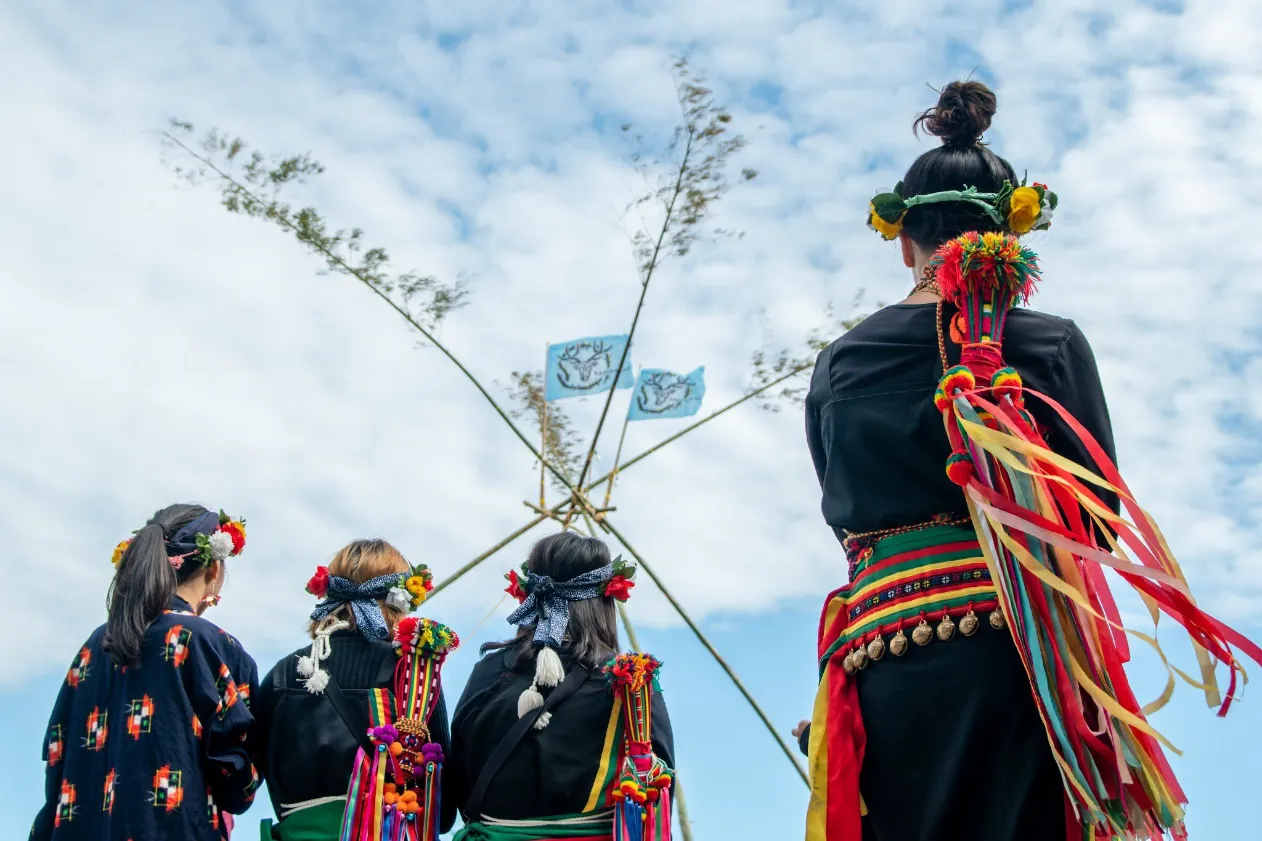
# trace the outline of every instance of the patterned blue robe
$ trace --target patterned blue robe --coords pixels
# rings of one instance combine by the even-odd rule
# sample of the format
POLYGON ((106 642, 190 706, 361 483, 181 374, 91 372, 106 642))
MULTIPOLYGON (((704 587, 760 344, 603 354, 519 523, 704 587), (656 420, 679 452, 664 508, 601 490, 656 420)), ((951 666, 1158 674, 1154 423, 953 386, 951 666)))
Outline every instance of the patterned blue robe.
POLYGON ((177 597, 146 633, 138 666, 119 668, 102 649, 104 625, 91 635, 72 663, 53 709, 43 751, 46 767, 46 801, 35 820, 30 837, 34 841, 147 841, 161 839, 220 841, 227 836, 224 812, 237 814, 249 807, 260 781, 249 755, 249 736, 254 723, 249 701, 257 689, 257 664, 232 636, 192 613, 189 605, 177 597))

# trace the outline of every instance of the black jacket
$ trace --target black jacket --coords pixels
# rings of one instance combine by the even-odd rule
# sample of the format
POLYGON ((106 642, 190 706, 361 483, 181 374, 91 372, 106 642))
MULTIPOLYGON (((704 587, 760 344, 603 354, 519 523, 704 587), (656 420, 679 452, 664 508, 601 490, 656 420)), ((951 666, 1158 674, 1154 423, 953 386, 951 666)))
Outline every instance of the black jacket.
MULTIPOLYGON (((309 645, 281 659, 260 683, 260 692, 253 709, 257 720, 256 743, 260 750, 255 762, 266 781, 274 811, 280 817, 281 806, 323 797, 345 795, 359 742, 326 695, 310 694, 297 674, 297 658, 309 653, 309 645)), ((398 657, 390 643, 368 641, 352 629, 331 634, 331 655, 321 663, 346 696, 353 710, 362 711, 363 729, 368 729, 368 690, 392 687, 394 670, 398 657)), ((432 737, 450 754, 449 723, 444 699, 441 693, 430 723, 432 737)), ((445 822, 441 830, 447 831, 451 824, 445 822)))
MULTIPOLYGON (((482 805, 485 814, 502 819, 527 819, 582 812, 589 794, 600 762, 614 697, 604 678, 596 671, 576 693, 559 705, 549 725, 541 731, 529 730, 495 776, 482 805)), ((510 665, 512 648, 489 653, 475 665, 452 720, 452 748, 445 771, 443 825, 451 825, 458 807, 463 814, 467 801, 487 759, 517 720, 518 695, 531 684, 535 664, 532 658, 510 665)), ((662 693, 652 694, 652 743, 655 754, 673 769, 673 734, 662 693)), ((560 654, 568 673, 573 664, 564 650, 560 654)))

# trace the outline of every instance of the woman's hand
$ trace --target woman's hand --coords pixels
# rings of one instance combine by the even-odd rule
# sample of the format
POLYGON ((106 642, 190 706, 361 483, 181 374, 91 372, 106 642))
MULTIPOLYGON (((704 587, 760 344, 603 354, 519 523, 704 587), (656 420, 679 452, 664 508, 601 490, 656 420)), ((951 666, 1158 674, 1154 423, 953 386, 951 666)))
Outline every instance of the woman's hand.
POLYGON ((809 720, 803 720, 791 731, 794 738, 800 738, 803 733, 810 724, 809 720))

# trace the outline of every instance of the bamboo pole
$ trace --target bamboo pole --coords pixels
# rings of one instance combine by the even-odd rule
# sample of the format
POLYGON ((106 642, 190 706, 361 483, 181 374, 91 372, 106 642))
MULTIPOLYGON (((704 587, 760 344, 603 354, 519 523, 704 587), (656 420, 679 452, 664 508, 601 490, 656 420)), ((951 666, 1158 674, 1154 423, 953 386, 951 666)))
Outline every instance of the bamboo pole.
POLYGON ((809 788, 809 779, 790 746, 781 736, 771 720, 730 666, 646 562, 642 556, 633 548, 611 522, 606 518, 602 524, 636 560, 657 586, 672 606, 719 665, 755 712, 804 782, 809 788))
POLYGON ((546 515, 539 515, 507 536, 490 548, 468 562, 435 586, 429 593, 429 598, 431 598, 462 577, 481 563, 546 519, 546 515))

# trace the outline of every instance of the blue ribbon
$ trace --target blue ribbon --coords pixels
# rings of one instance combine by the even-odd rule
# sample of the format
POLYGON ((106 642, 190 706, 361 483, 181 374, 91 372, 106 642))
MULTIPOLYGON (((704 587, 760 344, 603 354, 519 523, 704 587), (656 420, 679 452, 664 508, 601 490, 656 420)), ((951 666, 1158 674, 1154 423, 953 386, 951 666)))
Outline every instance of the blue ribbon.
POLYGON ((603 585, 613 577, 613 563, 582 574, 564 582, 556 582, 549 576, 536 574, 528 571, 522 585, 527 597, 518 608, 508 616, 507 621, 519 627, 535 626, 534 643, 559 648, 568 625, 569 613, 569 602, 586 600, 603 595, 603 585))
POLYGON ((359 584, 339 576, 331 576, 325 597, 318 603, 310 615, 311 620, 318 623, 343 604, 350 604, 358 631, 366 638, 372 640, 387 640, 389 633, 378 600, 384 598, 392 587, 397 585, 399 573, 375 577, 359 584))

